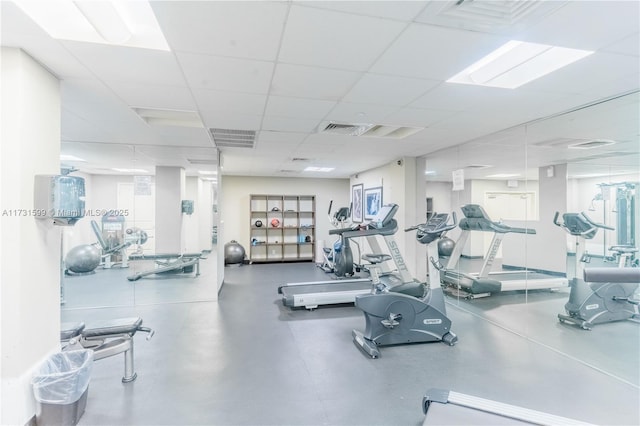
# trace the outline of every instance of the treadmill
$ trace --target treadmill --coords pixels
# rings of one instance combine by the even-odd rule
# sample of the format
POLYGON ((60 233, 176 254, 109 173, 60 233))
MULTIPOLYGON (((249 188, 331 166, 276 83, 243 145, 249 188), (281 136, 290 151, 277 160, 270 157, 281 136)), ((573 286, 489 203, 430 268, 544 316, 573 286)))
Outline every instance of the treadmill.
POLYGON ((506 425, 535 425, 558 426, 580 425, 589 426, 589 423, 526 408, 486 399, 449 390, 433 388, 428 390, 422 400, 422 408, 425 415, 423 426, 432 425, 485 425, 489 426, 506 425))
POLYGON ((565 287, 569 285, 567 278, 528 270, 491 272, 492 265, 504 237, 507 233, 530 234, 536 234, 536 229, 512 227, 499 222, 492 221, 482 207, 476 204, 463 205, 461 209, 465 217, 458 223, 462 231, 446 268, 440 267, 443 284, 456 288, 468 298, 476 298, 489 296, 493 293, 505 291, 547 289, 565 287), (493 232, 494 234, 480 272, 476 274, 463 273, 455 269, 471 231, 493 232))
MULTIPOLYGON (((372 289, 372 281, 369 277, 362 279, 353 279, 324 281, 289 283, 278 287, 278 293, 282 295, 282 301, 285 306, 292 307, 304 307, 309 310, 314 309, 321 305, 354 303, 357 295, 370 293, 372 289)), ((398 204, 389 204, 382 207, 374 218, 368 223, 349 228, 329 230, 329 234, 340 235, 346 239, 351 238, 366 237, 370 247, 376 255, 384 255, 378 240, 378 236, 382 236, 391 255, 382 256, 394 262, 397 273, 385 273, 380 278, 383 283, 391 286, 414 281, 407 268, 393 236, 397 231, 397 222, 394 217, 398 209, 398 204)))

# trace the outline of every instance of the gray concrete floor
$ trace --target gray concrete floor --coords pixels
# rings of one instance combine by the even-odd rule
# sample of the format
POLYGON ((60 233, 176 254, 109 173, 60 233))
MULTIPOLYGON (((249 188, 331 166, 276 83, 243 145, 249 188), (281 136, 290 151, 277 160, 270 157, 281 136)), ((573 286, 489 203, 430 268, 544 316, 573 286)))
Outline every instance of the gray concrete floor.
MULTIPOLYGON (((324 307, 311 311, 283 307, 276 288, 285 282, 320 279, 327 276, 310 263, 251 265, 225 268, 225 282, 217 302, 202 301, 199 286, 214 288, 213 275, 144 281, 145 294, 115 307, 85 308, 79 299, 74 308, 63 309, 63 321, 102 319, 138 315, 157 332, 151 342, 136 334, 135 358, 138 380, 122 385, 122 356, 95 362, 86 411, 80 425, 422 425, 421 398, 426 390, 436 386, 602 425, 640 425, 640 337, 638 324, 626 322, 596 326, 591 332, 559 324, 555 315, 563 310, 567 291, 507 294, 470 301, 448 298, 447 310, 460 343, 452 347, 439 343, 383 347, 381 358, 373 360, 362 354, 351 341, 351 330, 364 328, 363 314, 351 305, 324 307)), ((117 292, 120 286, 134 286, 114 269, 86 279, 98 299, 109 300, 109 290, 117 292)), ((67 287, 67 299, 79 296, 67 287)), ((95 300, 86 306, 107 306, 95 300)), ((86 278, 76 277, 78 287, 86 278)))

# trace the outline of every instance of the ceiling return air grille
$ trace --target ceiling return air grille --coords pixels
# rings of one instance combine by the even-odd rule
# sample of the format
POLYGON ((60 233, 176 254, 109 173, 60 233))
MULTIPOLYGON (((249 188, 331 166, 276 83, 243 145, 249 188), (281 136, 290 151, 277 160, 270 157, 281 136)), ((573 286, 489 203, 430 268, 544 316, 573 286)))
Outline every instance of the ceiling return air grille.
POLYGON ((371 124, 354 124, 330 122, 322 124, 319 128, 319 133, 324 133, 363 137, 371 137, 397 139, 401 139, 413 134, 424 129, 419 127, 395 126, 391 125, 371 124))
POLYGON ((571 138, 556 138, 534 143, 535 146, 551 148, 587 149, 593 149, 614 144, 616 141, 607 140, 579 139, 571 138))
POLYGON ((451 0, 431 2, 417 21, 438 25, 496 34, 518 30, 522 30, 536 23, 542 18, 566 4, 567 0, 561 1, 522 0, 517 1, 509 0, 494 0, 490 1, 476 0, 451 0))
POLYGON ((210 128, 209 130, 213 138, 216 147, 221 148, 253 148, 255 144, 255 138, 256 132, 252 130, 223 129, 217 128, 210 128))

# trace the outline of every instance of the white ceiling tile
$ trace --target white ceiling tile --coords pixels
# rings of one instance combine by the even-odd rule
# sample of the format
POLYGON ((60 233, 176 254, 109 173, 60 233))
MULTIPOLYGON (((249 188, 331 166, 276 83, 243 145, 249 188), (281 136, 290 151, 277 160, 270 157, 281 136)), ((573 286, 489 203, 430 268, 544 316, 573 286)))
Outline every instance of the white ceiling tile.
POLYGON ((340 102, 326 117, 327 120, 350 123, 378 123, 383 122, 385 117, 396 111, 398 107, 385 105, 378 105, 359 103, 340 102))
POLYGON ((198 106, 203 116, 211 117, 218 113, 229 114, 261 115, 264 111, 267 96, 265 95, 231 92, 217 90, 195 89, 193 92, 198 106))
POLYGON ((565 47, 590 50, 598 50, 638 32, 640 9, 640 1, 569 1, 561 8, 533 27, 528 29, 523 35, 522 40, 565 47))
POLYGON ((309 99, 275 96, 270 96, 267 103, 265 114, 271 116, 311 119, 320 120, 336 105, 336 102, 323 100, 309 99))
POLYGON ((256 139, 260 142, 270 143, 274 142, 281 143, 279 142, 294 143, 299 144, 307 137, 307 133, 284 132, 272 131, 268 131, 264 130, 259 132, 256 139))
POLYGON ((439 81, 381 75, 366 73, 345 96, 343 100, 347 102, 352 102, 391 105, 403 106, 408 104, 419 97, 426 92, 439 84, 439 81))
POLYGON ((531 82, 522 87, 528 90, 556 90, 563 93, 600 93, 599 85, 610 85, 611 80, 625 78, 635 74, 637 78, 635 88, 640 87, 640 61, 637 57, 597 52, 585 58, 531 82))
POLYGON ((403 23, 379 18, 373 18, 293 5, 290 10, 279 56, 279 61, 296 64, 321 66, 331 68, 360 71, 366 70, 407 25, 403 23))
POLYGON ((461 111, 483 102, 488 99, 506 89, 449 83, 444 82, 410 104, 410 107, 436 109, 455 111, 461 111))
POLYGON ((173 145, 181 147, 185 146, 198 147, 213 147, 213 144, 207 132, 207 129, 201 128, 182 127, 172 126, 150 126, 150 130, 156 136, 158 143, 163 142, 167 144, 173 145))
POLYGON ((186 86, 185 80, 173 54, 165 51, 114 46, 110 45, 88 43, 68 41, 63 41, 64 45, 72 54, 83 62, 95 76, 102 80, 106 80, 135 83, 157 85, 186 86))
POLYGON ((315 131, 321 120, 293 118, 276 116, 265 116, 262 125, 262 130, 268 131, 285 132, 310 132, 315 131))
POLYGON ((284 22, 288 11, 288 5, 283 2, 241 2, 219 1, 185 2, 167 2, 162 1, 151 3, 169 46, 175 51, 246 58, 272 61, 276 59, 284 22))
POLYGON ((294 1, 294 4, 345 12, 360 15, 405 21, 412 21, 429 2, 427 1, 373 1, 369 2, 361 1, 348 1, 342 0, 340 1, 294 1))
POLYGON ((455 112, 451 111, 432 109, 406 108, 402 108, 386 117, 383 124, 406 126, 427 127, 437 122, 447 118, 455 114, 455 112))
POLYGON ((129 83, 114 81, 107 81, 105 82, 113 92, 129 106, 193 111, 197 108, 190 89, 184 86, 155 85, 151 85, 135 83, 129 83))
POLYGON ((260 130, 261 115, 253 115, 218 113, 216 113, 209 116, 202 116, 205 126, 209 128, 238 129, 237 130, 260 130))
POLYGON ((500 37, 475 32, 451 29, 419 24, 411 24, 393 44, 376 62, 371 68, 370 72, 428 79, 446 80, 508 41, 500 37))
POLYGON ((197 89, 227 90, 247 93, 266 94, 269 88, 274 66, 272 62, 256 61, 252 60, 183 53, 178 53, 177 56, 190 86, 197 89))
POLYGON ((627 37, 613 43, 600 50, 601 52, 614 53, 625 55, 634 56, 640 56, 640 33, 635 33, 627 37))
POLYGON ((318 99, 333 100, 337 100, 341 99, 360 77, 362 73, 356 72, 314 67, 277 63, 270 94, 274 95, 285 96, 293 96, 318 99))

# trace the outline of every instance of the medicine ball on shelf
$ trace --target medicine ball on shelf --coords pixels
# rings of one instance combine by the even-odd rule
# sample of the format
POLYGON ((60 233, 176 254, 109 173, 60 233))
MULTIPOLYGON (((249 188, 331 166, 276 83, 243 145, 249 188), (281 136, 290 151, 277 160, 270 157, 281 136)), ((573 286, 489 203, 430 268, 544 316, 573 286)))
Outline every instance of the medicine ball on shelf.
POLYGON ((256 228, 257 227, 262 227, 263 224, 261 220, 256 220, 254 224, 256 228))
POLYGON ((277 218, 273 218, 271 221, 271 226, 274 227, 278 227, 280 224, 280 220, 277 218))

